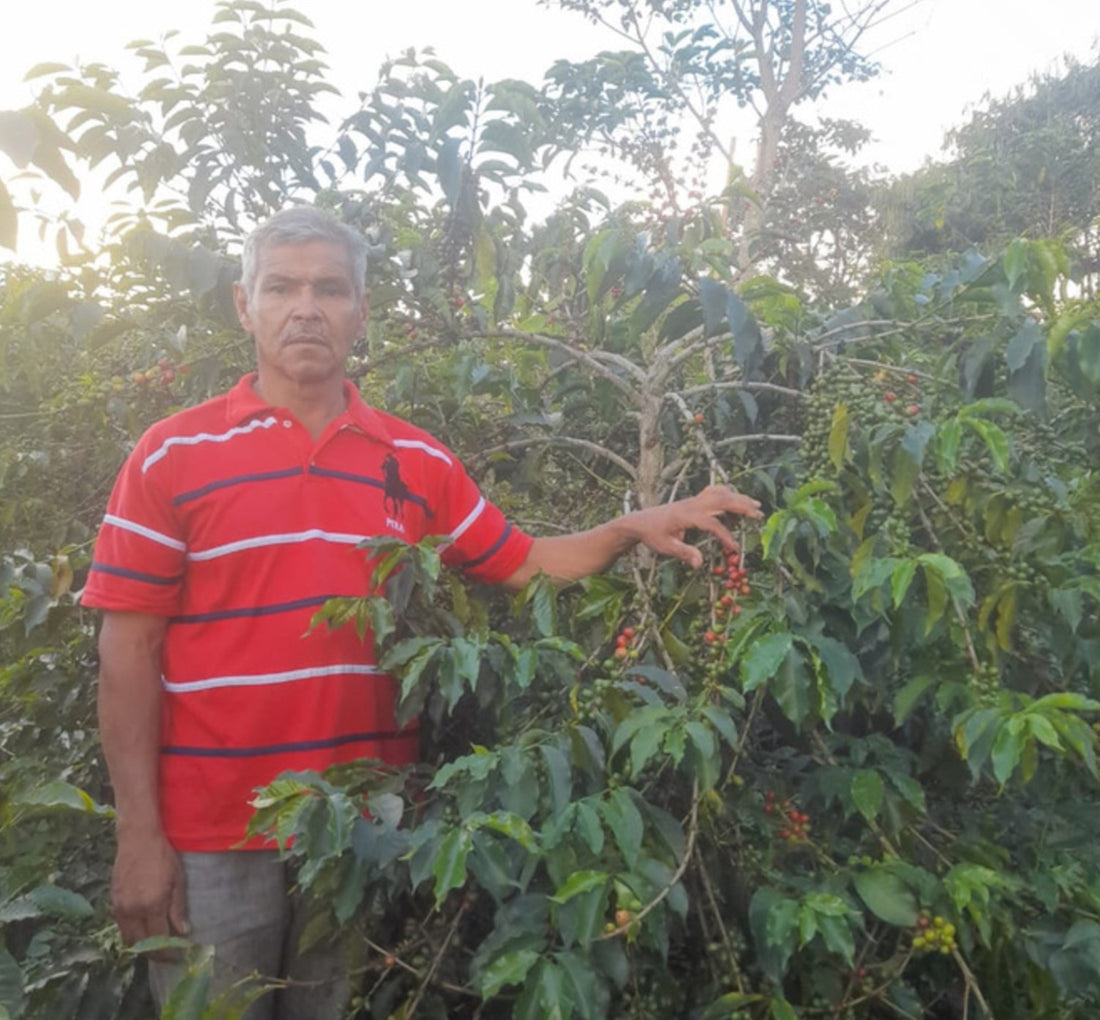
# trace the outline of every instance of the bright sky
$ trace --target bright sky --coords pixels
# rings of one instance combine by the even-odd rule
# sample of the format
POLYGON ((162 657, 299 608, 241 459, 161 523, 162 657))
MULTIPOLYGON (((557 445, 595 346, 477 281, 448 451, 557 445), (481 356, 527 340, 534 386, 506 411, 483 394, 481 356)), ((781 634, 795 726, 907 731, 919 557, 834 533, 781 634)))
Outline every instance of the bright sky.
MULTIPOLYGON (((1055 69, 1064 53, 1091 60, 1100 37, 1100 0, 921 0, 880 29, 871 42, 886 72, 873 82, 836 91, 827 102, 828 114, 861 120, 873 130, 876 140, 866 155, 872 161, 896 172, 913 169, 929 157, 938 157, 944 130, 959 123, 985 93, 1003 94, 1035 72, 1055 69)), ((466 77, 524 77, 536 82, 557 57, 582 58, 617 44, 615 38, 576 15, 526 0, 298 0, 292 5, 315 22, 312 35, 326 48, 332 83, 348 98, 335 112, 351 112, 356 92, 373 84, 380 61, 409 47, 434 46, 438 56, 466 77)), ((20 81, 28 68, 41 61, 99 61, 126 71, 138 66, 123 44, 140 37, 155 39, 175 28, 186 42, 202 41, 215 7, 213 0, 101 0, 37 0, 24 19, 9 18, 6 32, 0 34, 0 109, 18 108, 30 99, 33 85, 20 81)), ((738 150, 748 152, 749 138, 738 150)))

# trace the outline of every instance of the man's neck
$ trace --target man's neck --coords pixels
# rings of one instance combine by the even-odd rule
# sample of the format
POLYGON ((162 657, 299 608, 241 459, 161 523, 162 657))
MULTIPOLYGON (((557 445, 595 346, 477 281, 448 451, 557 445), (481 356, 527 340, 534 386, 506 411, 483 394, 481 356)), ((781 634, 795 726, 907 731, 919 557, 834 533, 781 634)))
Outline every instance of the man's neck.
POLYGON ((300 383, 292 380, 260 373, 253 384, 254 391, 266 402, 274 406, 286 408, 303 424, 315 439, 319 438, 329 423, 345 411, 347 404, 343 377, 312 383, 300 383))

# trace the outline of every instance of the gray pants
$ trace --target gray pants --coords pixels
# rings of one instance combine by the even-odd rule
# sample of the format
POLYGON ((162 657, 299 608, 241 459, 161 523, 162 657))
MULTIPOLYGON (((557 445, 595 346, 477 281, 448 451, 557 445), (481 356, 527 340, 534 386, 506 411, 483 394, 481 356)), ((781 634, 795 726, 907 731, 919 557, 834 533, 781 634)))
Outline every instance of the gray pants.
MULTIPOLYGON (((263 995, 244 1015, 244 1020, 336 1020, 344 1015, 349 995, 348 959, 340 944, 319 945, 299 955, 298 940, 308 919, 302 898, 292 894, 286 865, 275 851, 234 851, 218 853, 181 853, 186 878, 190 937, 196 943, 214 947, 213 996, 245 980, 263 982, 264 977, 284 980, 286 984, 263 995)), ((182 964, 150 963, 150 984, 159 1009, 186 970, 182 964)))

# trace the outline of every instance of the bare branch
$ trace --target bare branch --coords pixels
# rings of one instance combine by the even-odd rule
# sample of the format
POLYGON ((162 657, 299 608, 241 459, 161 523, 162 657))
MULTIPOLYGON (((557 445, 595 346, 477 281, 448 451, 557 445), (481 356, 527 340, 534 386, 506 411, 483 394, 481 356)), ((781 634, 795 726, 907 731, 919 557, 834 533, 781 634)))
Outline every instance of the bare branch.
POLYGON ((640 368, 628 359, 608 351, 591 351, 578 348, 555 337, 509 328, 505 328, 497 332, 477 334, 485 339, 503 339, 530 342, 557 350, 589 368, 609 381, 627 395, 635 405, 641 404, 639 395, 622 376, 611 370, 611 365, 621 369, 639 382, 644 381, 645 375, 640 368))
POLYGON ((770 392, 800 400, 808 399, 806 393, 795 389, 765 382, 731 381, 729 382, 713 382, 690 387, 679 392, 682 396, 689 397, 720 390, 743 390, 759 392, 770 392))
POLYGON ((474 460, 479 461, 495 453, 510 452, 532 446, 571 446, 587 450, 611 462, 624 471, 633 482, 636 476, 636 469, 632 464, 616 453, 597 443, 571 436, 545 436, 521 439, 512 441, 479 451, 474 460))

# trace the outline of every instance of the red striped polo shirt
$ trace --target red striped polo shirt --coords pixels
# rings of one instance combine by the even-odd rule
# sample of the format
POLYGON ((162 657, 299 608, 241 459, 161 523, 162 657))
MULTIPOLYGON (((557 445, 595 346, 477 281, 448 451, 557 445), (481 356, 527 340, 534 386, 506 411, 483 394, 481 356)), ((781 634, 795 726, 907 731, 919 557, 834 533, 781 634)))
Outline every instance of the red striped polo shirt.
POLYGON ((532 542, 483 497, 456 457, 432 435, 367 406, 351 383, 345 383, 348 407, 316 441, 289 412, 262 402, 247 375, 231 392, 154 424, 142 437, 119 474, 99 534, 83 604, 108 610, 157 614, 168 618, 164 649, 159 791, 166 834, 179 850, 224 850, 241 843, 254 790, 287 769, 315 769, 366 756, 401 765, 416 759, 416 727, 398 731, 394 716, 396 682, 377 670, 372 640, 360 641, 353 627, 308 632, 311 616, 329 597, 366 595, 372 569, 358 543, 369 537, 392 534, 413 543, 430 534, 450 537, 442 559, 482 581, 502 582, 523 563, 532 542))

